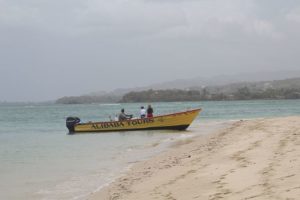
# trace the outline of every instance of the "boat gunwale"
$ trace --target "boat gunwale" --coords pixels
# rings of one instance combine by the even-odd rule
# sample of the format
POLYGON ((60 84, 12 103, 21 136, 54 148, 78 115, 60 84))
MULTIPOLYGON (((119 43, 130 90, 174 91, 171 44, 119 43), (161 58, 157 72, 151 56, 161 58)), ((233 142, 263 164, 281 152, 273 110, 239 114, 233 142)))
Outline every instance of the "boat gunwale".
MULTIPOLYGON (((191 112, 198 111, 200 112, 202 109, 203 108, 199 108, 197 109, 190 110, 179 112, 173 113, 161 115, 159 115, 152 117, 152 119, 155 118, 170 116, 175 115, 187 113, 191 112)), ((120 120, 116 121, 102 121, 96 122, 90 121, 92 122, 79 123, 74 126, 81 125, 95 124, 100 123, 107 123, 120 122, 120 120)), ((143 119, 147 119, 147 117, 145 118, 138 118, 134 119, 122 120, 125 121, 134 121, 143 119)))
POLYGON ((124 129, 106 130, 100 130, 82 131, 75 131, 74 133, 78 134, 85 133, 97 133, 114 132, 122 132, 139 131, 145 131, 162 130, 179 130, 177 131, 187 130, 185 129, 191 125, 189 124, 181 124, 183 125, 172 126, 168 126, 152 127, 142 128, 124 129))

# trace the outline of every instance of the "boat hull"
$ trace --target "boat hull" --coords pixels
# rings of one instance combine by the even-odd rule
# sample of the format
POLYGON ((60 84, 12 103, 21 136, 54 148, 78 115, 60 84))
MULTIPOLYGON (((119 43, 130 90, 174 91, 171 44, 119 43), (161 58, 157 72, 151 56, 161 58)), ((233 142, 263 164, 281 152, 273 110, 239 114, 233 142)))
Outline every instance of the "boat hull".
POLYGON ((96 132, 103 132, 122 131, 126 131, 149 130, 184 130, 188 128, 188 127, 197 116, 202 109, 193 110, 165 115, 156 116, 152 118, 134 119, 122 121, 99 122, 79 123, 74 125, 74 129, 69 133, 75 133, 96 132))

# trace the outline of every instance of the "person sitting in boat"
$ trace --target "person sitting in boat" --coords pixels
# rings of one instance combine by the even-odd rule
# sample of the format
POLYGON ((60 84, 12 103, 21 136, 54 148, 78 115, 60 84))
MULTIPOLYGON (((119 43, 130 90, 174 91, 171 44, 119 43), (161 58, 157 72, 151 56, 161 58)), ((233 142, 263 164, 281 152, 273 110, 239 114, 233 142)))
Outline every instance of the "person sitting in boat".
POLYGON ((147 118, 152 118, 153 116, 153 109, 150 104, 149 106, 148 104, 147 113, 147 118))
POLYGON ((120 112, 118 119, 120 120, 118 121, 128 120, 126 119, 131 119, 132 117, 132 115, 129 115, 125 114, 125 112, 124 107, 122 110, 121 108, 121 114, 120 112))
POLYGON ((143 105, 142 107, 141 105, 140 116, 141 118, 145 118, 146 116, 146 110, 143 105))

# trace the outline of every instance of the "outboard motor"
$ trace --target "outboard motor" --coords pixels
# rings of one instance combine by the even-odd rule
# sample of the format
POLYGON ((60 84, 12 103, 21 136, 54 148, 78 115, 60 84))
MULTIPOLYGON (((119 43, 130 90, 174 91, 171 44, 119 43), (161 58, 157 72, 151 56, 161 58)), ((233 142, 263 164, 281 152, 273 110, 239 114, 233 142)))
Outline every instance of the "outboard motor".
POLYGON ((76 117, 67 117, 66 122, 66 126, 69 130, 70 135, 71 134, 74 133, 75 129, 74 131, 74 126, 80 122, 80 118, 76 117))

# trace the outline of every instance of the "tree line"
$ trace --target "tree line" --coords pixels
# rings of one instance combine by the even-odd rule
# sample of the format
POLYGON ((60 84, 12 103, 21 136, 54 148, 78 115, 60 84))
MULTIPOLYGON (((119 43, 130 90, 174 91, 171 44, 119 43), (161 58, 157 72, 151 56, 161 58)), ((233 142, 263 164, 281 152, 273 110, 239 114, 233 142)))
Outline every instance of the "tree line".
POLYGON ((248 100, 271 99, 300 99, 300 78, 292 78, 292 79, 258 82, 243 82, 217 86, 195 86, 185 90, 181 89, 172 89, 158 90, 150 89, 142 91, 133 91, 125 93, 119 92, 97 95, 89 95, 77 96, 63 97, 57 100, 56 103, 63 104, 78 104, 101 103, 137 102, 162 102, 185 101, 199 101, 222 100, 248 100))
POLYGON ((200 90, 181 90, 177 89, 159 90, 152 90, 152 89, 144 91, 126 93, 123 97, 117 96, 94 96, 64 97, 57 100, 56 103, 61 104, 79 104, 102 103, 123 103, 146 102, 164 102, 187 101, 199 101, 222 100, 248 100, 271 99, 300 99, 300 89, 295 88, 285 89, 275 89, 269 88, 265 90, 257 91, 252 91, 247 87, 237 88, 237 91, 230 93, 216 92, 212 92, 208 89, 204 88, 200 90))
POLYGON ((213 100, 247 100, 270 99, 300 99, 300 89, 290 88, 292 89, 272 89, 270 88, 265 90, 257 91, 252 91, 247 87, 243 87, 232 93, 228 93, 218 92, 211 93, 208 89, 204 88, 200 90, 176 90, 178 89, 170 90, 150 90, 138 92, 130 92, 124 95, 120 102, 127 102, 125 103, 134 102, 163 102, 186 101, 197 101, 206 100, 204 101, 213 100))

